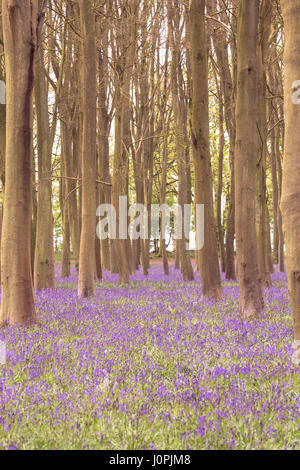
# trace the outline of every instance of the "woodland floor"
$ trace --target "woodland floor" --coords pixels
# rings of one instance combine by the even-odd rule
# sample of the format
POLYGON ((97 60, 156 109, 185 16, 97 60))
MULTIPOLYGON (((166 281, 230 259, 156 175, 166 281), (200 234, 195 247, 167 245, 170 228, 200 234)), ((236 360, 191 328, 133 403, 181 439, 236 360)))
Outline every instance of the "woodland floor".
POLYGON ((273 287, 265 292, 266 308, 261 320, 245 321, 238 316, 238 284, 223 280, 225 299, 217 303, 202 299, 198 272, 194 282, 182 282, 180 273, 172 267, 170 277, 164 276, 160 265, 154 264, 147 280, 140 271, 127 288, 117 284, 118 276, 104 273, 104 281, 97 284, 96 297, 86 300, 77 300, 75 271, 69 278, 63 279, 58 275, 58 289, 36 293, 36 302, 41 325, 26 329, 8 328, 0 329, 0 339, 5 341, 7 349, 7 363, 0 366, 0 448, 25 449, 269 449, 299 448, 300 434, 299 370, 292 364, 293 338, 285 274, 273 273, 273 287))

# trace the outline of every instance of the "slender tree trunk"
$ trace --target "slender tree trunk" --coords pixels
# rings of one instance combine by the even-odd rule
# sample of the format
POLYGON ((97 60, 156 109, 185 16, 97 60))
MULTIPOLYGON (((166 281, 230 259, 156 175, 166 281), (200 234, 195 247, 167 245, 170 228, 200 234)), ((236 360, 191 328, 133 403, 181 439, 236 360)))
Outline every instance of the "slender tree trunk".
POLYGON ((63 229, 63 234, 62 255, 61 276, 63 278, 71 276, 70 275, 70 237, 69 224, 67 214, 63 223, 64 228, 63 229))
POLYGON ((222 291, 217 249, 217 241, 213 207, 213 193, 212 176, 209 143, 208 89, 208 73, 206 41, 204 11, 205 9, 205 0, 192 0, 190 8, 191 44, 191 63, 193 87, 192 88, 192 117, 191 128, 195 178, 195 204, 204 204, 204 245, 200 253, 200 272, 202 279, 202 287, 203 295, 211 298, 218 299, 222 297, 222 291))
POLYGON ((34 155, 33 154, 33 158, 32 181, 32 207, 31 230, 31 267, 32 279, 34 279, 34 270, 35 250, 36 243, 37 223, 37 190, 36 173, 35 169, 36 165, 36 160, 34 155))
MULTIPOLYGON (((119 90, 118 94, 115 117, 115 150, 114 157, 113 180, 113 186, 112 199, 116 212, 116 217, 117 221, 116 225, 117 239, 113 241, 113 249, 114 249, 117 262, 120 283, 128 283, 129 281, 130 271, 128 263, 126 239, 120 236, 120 217, 126 217, 127 221, 127 211, 125 215, 121 209, 120 211, 120 197, 128 197, 127 186, 127 182, 128 164, 127 155, 123 148, 122 135, 124 116, 124 108, 121 90, 119 90)), ((126 224, 126 237, 128 236, 126 224)))
POLYGON ((71 178, 77 178, 72 159, 71 137, 70 135, 71 131, 70 126, 61 121, 61 131, 62 151, 64 172, 64 176, 66 176, 66 183, 65 187, 66 189, 63 203, 67 205, 67 210, 70 232, 70 236, 73 253, 75 260, 75 264, 77 271, 79 266, 79 255, 80 233, 77 198, 76 190, 77 186, 76 180, 71 178))
MULTIPOLYGON (((6 107, 5 103, 0 103, 0 179, 4 187, 5 177, 5 147, 6 119, 6 107)), ((1 64, 0 66, 0 81, 4 81, 4 75, 1 64)), ((2 38, 2 25, 0 22, 0 29, 1 40, 2 38)))
MULTIPOLYGON (((136 204, 143 204, 144 200, 143 185, 143 175, 141 153, 140 149, 141 147, 138 143, 138 147, 133 154, 133 158, 134 174, 136 194, 136 204)), ((140 260, 140 254, 141 256, 142 266, 144 275, 148 274, 145 257, 144 240, 138 239, 133 241, 133 248, 135 268, 139 270, 140 260)), ((142 139, 142 131, 141 126, 138 133, 139 139, 142 139)))
MULTIPOLYGON (((102 280, 102 267, 101 246, 101 241, 96 235, 95 240, 95 273, 96 279, 101 280, 102 280)), ((101 188, 100 190, 98 189, 96 193, 97 205, 97 206, 101 204, 101 201, 103 201, 103 193, 101 193, 101 188)), ((98 153, 96 153, 97 166, 99 169, 100 165, 100 157, 98 153)), ((99 175, 99 170, 98 173, 99 175)))
POLYGON ((257 228, 258 256, 259 268, 262 278, 263 285, 267 288, 271 286, 269 251, 269 235, 268 212, 266 194, 266 170, 267 148, 268 127, 267 118, 267 105, 266 94, 267 90, 266 69, 267 62, 269 55, 269 41, 271 21, 272 7, 271 0, 262 0, 259 11, 258 54, 258 117, 257 121, 258 133, 258 146, 257 177, 257 228))
MULTIPOLYGON (((213 23, 216 27, 216 30, 212 36, 219 70, 222 93, 224 97, 224 113, 226 126, 229 137, 229 152, 230 174, 230 198, 227 218, 225 244, 226 249, 225 254, 225 267, 226 279, 236 280, 235 268, 234 249, 235 225, 234 217, 235 211, 235 205, 234 196, 235 192, 234 183, 234 162, 235 130, 235 94, 236 72, 236 47, 235 42, 231 40, 232 73, 230 69, 228 49, 228 43, 231 38, 226 36, 226 32, 224 28, 217 28, 217 24, 214 20, 213 23)), ((216 0, 207 1, 207 8, 209 15, 215 15, 218 9, 216 0)), ((224 24, 228 24, 228 18, 225 11, 221 10, 219 18, 224 24)), ((236 23, 233 16, 230 26, 234 33, 236 33, 236 23)))
MULTIPOLYGON (((51 164, 51 155, 52 151, 50 142, 48 108, 48 98, 44 68, 44 56, 42 48, 40 47, 37 54, 37 59, 35 63, 35 102, 37 129, 38 169, 38 187, 37 210, 37 222, 35 251, 34 268, 34 287, 39 290, 46 288, 55 288, 56 284, 55 275, 53 228, 52 201, 51 164)), ((40 7, 43 3, 39 1, 40 7)))
POLYGON ((63 235, 62 254, 61 277, 64 278, 70 276, 70 229, 68 217, 68 205, 65 203, 66 183, 62 178, 60 184, 60 188, 61 194, 60 201, 62 216, 62 229, 63 235))
MULTIPOLYGON (((61 150, 62 154, 62 175, 65 179, 64 192, 62 204, 66 209, 70 234, 70 241, 77 271, 79 267, 79 254, 80 236, 79 213, 77 197, 77 193, 79 185, 79 181, 75 181, 78 177, 78 153, 79 153, 77 141, 74 137, 73 127, 77 125, 78 105, 78 73, 74 63, 77 59, 77 44, 76 47, 73 40, 72 33, 68 32, 65 49, 64 72, 61 98, 58 106, 60 117, 61 150), (69 95, 73 98, 69 104, 68 100, 69 95), (75 51, 74 58, 72 51, 75 51)), ((76 17, 74 10, 75 6, 68 3, 67 14, 76 17)), ((59 75, 58 70, 56 73, 58 79, 59 75)), ((51 65, 55 68, 55 63, 51 65)))
POLYGON ((285 31, 285 40, 284 63, 285 68, 284 91, 285 136, 284 147, 283 172, 281 206, 283 221, 284 238, 286 246, 286 259, 289 291, 294 327, 294 333, 297 344, 297 349, 295 359, 298 365, 300 364, 300 246, 299 242, 300 238, 300 187, 299 183, 300 177, 300 135, 298 131, 300 124, 300 102, 299 97, 300 81, 300 51, 299 47, 300 39, 300 31, 299 27, 300 13, 300 1, 298 0, 291 2, 287 0, 281 0, 285 31))
MULTIPOLYGON (((276 151, 275 147, 276 135, 276 130, 273 130, 271 137, 271 153, 270 157, 272 180, 272 189, 273 195, 272 199, 273 209, 273 222, 274 220, 273 228, 274 232, 273 247, 273 255, 274 263, 278 265, 279 253, 278 255, 279 241, 278 216, 278 210, 279 200, 278 187, 276 165, 276 151)), ((270 123, 272 128, 275 125, 274 120, 274 116, 270 123)))
MULTIPOLYGON (((143 14, 144 18, 142 23, 141 31, 142 45, 142 52, 140 74, 141 74, 140 85, 140 110, 142 124, 144 129, 142 146, 141 147, 141 163, 140 167, 142 188, 140 193, 143 197, 143 203, 145 208, 149 211, 149 168, 151 155, 150 154, 151 149, 149 140, 150 134, 150 126, 149 121, 150 117, 149 94, 149 65, 150 47, 148 38, 147 23, 144 17, 148 14, 146 1, 144 2, 143 9, 143 14)), ((141 252, 142 266, 144 275, 148 275, 149 263, 150 239, 150 225, 148 227, 148 231, 146 235, 148 239, 141 240, 141 252)), ((148 226, 149 225, 149 214, 148 215, 148 226)))
POLYGON ((284 239, 282 223, 282 217, 281 210, 282 209, 278 208, 278 216, 277 214, 278 220, 279 235, 278 238, 278 253, 279 259, 278 257, 279 271, 281 272, 285 272, 285 268, 284 251, 284 239))
POLYGON ((234 175, 234 161, 233 152, 230 151, 231 158, 230 169, 231 180, 230 193, 230 198, 228 214, 227 219, 226 238, 225 267, 225 273, 226 279, 232 280, 236 280, 235 264, 234 247, 235 225, 235 198, 234 175))
MULTIPOLYGON (((284 247, 284 241, 282 221, 282 215, 280 206, 278 206, 278 212, 277 216, 278 220, 278 244, 279 268, 280 272, 285 272, 284 247)), ((278 172, 279 199, 280 200, 282 192, 282 167, 280 153, 280 135, 279 131, 276 135, 276 161, 278 172)), ((283 136, 282 134, 282 138, 284 138, 283 136)))
POLYGON ((270 216, 269 208, 266 204, 266 230, 267 236, 266 245, 267 259, 268 269, 271 275, 274 271, 274 267, 272 255, 271 233, 270 216))
POLYGON ((177 271, 180 267, 180 249, 178 241, 179 240, 175 240, 175 262, 174 266, 177 271))
MULTIPOLYGON (((234 85, 236 77, 234 71, 236 56, 235 43, 232 44, 232 75, 230 68, 228 54, 228 44, 229 38, 227 38, 225 29, 216 27, 212 35, 213 42, 220 76, 220 88, 221 96, 224 97, 224 114, 222 108, 220 108, 220 139, 218 184, 217 203, 217 216, 218 238, 222 243, 219 240, 221 259, 222 271, 226 273, 226 279, 236 280, 234 257, 234 158, 235 132, 235 118, 234 114, 235 106, 234 85), (226 253, 223 240, 224 235, 221 223, 221 205, 222 181, 220 178, 222 174, 224 143, 224 132, 222 123, 223 119, 223 113, 225 116, 225 121, 227 130, 229 137, 229 152, 230 174, 230 200, 227 218, 226 239, 226 253)), ((215 15, 218 9, 216 0, 211 0, 207 2, 207 10, 209 15, 215 15)), ((220 15, 220 19, 224 24, 228 24, 228 19, 225 13, 221 11, 220 15)), ((233 20, 230 27, 235 32, 237 28, 233 20)), ((214 27, 217 24, 213 21, 214 27)))
MULTIPOLYGON (((1 264, 1 248, 2 232, 2 224, 3 212, 3 208, 1 203, 0 206, 0 266, 1 264)), ((1 269, 0 271, 0 283, 1 281, 1 269)))
MULTIPOLYGON (((109 138, 110 120, 107 109, 107 93, 108 83, 106 78, 108 73, 107 46, 105 46, 103 52, 99 53, 98 58, 99 80, 100 81, 99 86, 100 88, 98 97, 100 109, 98 114, 99 136, 99 172, 100 180, 110 183, 111 182, 109 166, 109 138)), ((111 270, 110 259, 110 240, 108 238, 100 241, 101 249, 101 258, 104 270, 111 270)), ((100 185, 100 203, 110 204, 111 200, 111 188, 107 185, 100 185)))
MULTIPOLYGON (((136 204, 143 204, 144 199, 143 190, 142 152, 141 152, 145 129, 144 117, 142 113, 141 98, 141 89, 139 77, 140 74, 134 73, 134 85, 137 114, 136 119, 136 127, 137 129, 136 134, 137 144, 136 146, 132 145, 132 156, 134 177, 136 198, 136 204)), ((143 257, 143 253, 144 241, 139 238, 132 241, 133 245, 133 252, 135 267, 138 271, 141 261, 141 253, 143 257)), ((143 263, 144 274, 147 274, 147 269, 145 273, 145 263, 143 263)))
MULTIPOLYGON (((77 118, 72 128, 72 143, 73 147, 72 158, 72 167, 74 173, 81 182, 74 193, 76 200, 77 209, 76 218, 76 223, 79 229, 78 260, 78 273, 79 271, 80 243, 81 236, 82 222, 82 161, 83 157, 82 144, 83 121, 82 117, 83 101, 83 95, 81 95, 81 110, 78 114, 77 118)), ((94 179, 96 179, 95 176, 94 174, 94 179)), ((82 88, 81 91, 82 94, 82 88)))
MULTIPOLYGON (((160 190, 160 205, 165 204, 166 198, 166 190, 167 174, 168 152, 168 139, 166 134, 163 139, 163 151, 162 172, 160 190)), ((160 235, 160 247, 163 265, 164 274, 169 275, 169 266, 166 247, 165 239, 165 235, 162 231, 162 227, 161 226, 160 235)))
MULTIPOLYGON (((172 101, 174 117, 177 166, 178 170, 178 203, 183 215, 184 205, 188 203, 188 196, 187 192, 188 188, 186 161, 186 154, 188 146, 187 137, 187 114, 185 98, 182 92, 183 83, 181 66, 179 58, 180 43, 179 28, 179 24, 180 20, 178 6, 169 0, 168 4, 169 30, 169 39, 172 51, 171 78, 172 101)), ((186 242, 184 230, 184 217, 182 217, 181 231, 182 233, 181 239, 177 240, 177 246, 179 250, 179 255, 182 275, 184 280, 194 280, 194 275, 189 254, 186 248, 186 242)))
POLYGON ((224 234, 222 220, 222 200, 223 178, 223 168, 224 150, 225 142, 224 135, 224 131, 223 106, 221 102, 219 104, 220 108, 219 113, 219 123, 220 133, 219 148, 218 171, 218 176, 217 199, 217 225, 219 246, 220 252, 221 262, 221 266, 222 272, 225 272, 225 257, 224 238, 224 234))
POLYGON ((82 37, 82 70, 81 79, 83 120, 82 129, 82 188, 82 224, 80 242, 79 267, 78 292, 79 297, 87 297, 94 294, 95 288, 95 244, 96 222, 96 111, 96 56, 95 33, 95 21, 92 10, 92 5, 91 0, 80 0, 80 18, 82 37))
POLYGON ((117 248, 117 240, 111 240, 110 243, 110 267, 111 273, 116 273, 120 272, 118 271, 117 252, 116 254, 117 248))
POLYGON ((129 165, 129 148, 131 144, 130 127, 130 95, 131 75, 134 63, 136 48, 136 25, 135 21, 136 7, 136 2, 132 1, 128 10, 122 12, 122 36, 120 39, 120 47, 121 53, 117 59, 116 68, 118 74, 116 78, 115 106, 115 143, 113 167, 112 201, 115 208, 117 221, 116 228, 117 238, 113 244, 118 267, 119 279, 121 283, 128 283, 130 274, 134 273, 134 268, 131 244, 128 238, 128 221, 127 212, 120 207, 120 197, 126 197, 128 203, 129 165), (120 215, 124 222, 126 233, 120 233, 120 215), (130 38, 126 40, 126 34, 130 38))
POLYGON ((257 52, 259 1, 240 0, 240 13, 238 31, 238 70, 236 116, 235 178, 235 208, 236 230, 238 273, 240 292, 240 306, 243 316, 250 317, 259 315, 264 306, 261 280, 259 272, 255 223, 255 185, 257 150, 257 127, 256 123, 258 108, 257 82, 258 78, 258 59, 257 52))
POLYGON ((96 236, 95 238, 95 271, 96 279, 101 280, 102 280, 102 269, 101 252, 101 248, 100 241, 96 236))
POLYGON ((7 85, 6 96, 6 135, 5 176, 6 180, 1 250, 1 273, 2 291, 0 324, 25 325, 36 321, 36 317, 31 270, 31 255, 30 251, 32 198, 32 139, 33 113, 32 98, 34 75, 34 63, 37 44, 38 0, 26 0, 18 1, 2 0, 3 35, 4 39, 7 85))

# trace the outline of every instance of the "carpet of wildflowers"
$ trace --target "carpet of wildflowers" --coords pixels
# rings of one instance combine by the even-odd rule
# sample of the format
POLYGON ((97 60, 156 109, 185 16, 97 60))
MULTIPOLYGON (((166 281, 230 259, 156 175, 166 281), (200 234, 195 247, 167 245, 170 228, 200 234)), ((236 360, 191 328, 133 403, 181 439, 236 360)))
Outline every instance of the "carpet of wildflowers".
POLYGON ((239 317, 237 284, 223 280, 225 298, 217 303, 201 298, 201 285, 197 272, 195 282, 182 282, 180 273, 172 268, 169 277, 163 275, 161 265, 152 266, 148 278, 138 271, 129 286, 120 286, 116 275, 105 273, 103 282, 97 284, 95 298, 79 300, 77 296, 75 271, 66 280, 58 277, 58 289, 35 293, 40 325, 25 329, 8 327, 0 330, 0 339, 6 343, 7 363, 0 366, 0 449, 264 449, 298 449, 300 432, 299 369, 292 363, 293 337, 285 274, 273 273, 273 287, 265 292, 266 307, 261 319, 248 321, 239 317))

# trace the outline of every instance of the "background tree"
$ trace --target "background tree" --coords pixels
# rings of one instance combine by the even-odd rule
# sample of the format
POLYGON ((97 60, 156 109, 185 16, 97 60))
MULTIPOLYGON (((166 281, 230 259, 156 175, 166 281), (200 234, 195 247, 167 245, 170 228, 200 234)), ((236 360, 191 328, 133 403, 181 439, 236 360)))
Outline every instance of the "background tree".
MULTIPOLYGON (((51 131, 49 123, 48 102, 48 97, 44 67, 44 56, 42 44, 39 46, 35 63, 35 85, 34 89, 35 103, 35 108, 37 127, 38 172, 37 222, 35 245, 34 274, 34 285, 36 289, 49 288, 55 288, 56 283, 55 279, 54 258, 53 229, 52 198, 51 163, 52 150, 51 131)), ((39 0, 39 11, 44 7, 43 14, 45 16, 45 6, 43 1, 39 0)), ((52 125, 56 125, 55 119, 52 125)))

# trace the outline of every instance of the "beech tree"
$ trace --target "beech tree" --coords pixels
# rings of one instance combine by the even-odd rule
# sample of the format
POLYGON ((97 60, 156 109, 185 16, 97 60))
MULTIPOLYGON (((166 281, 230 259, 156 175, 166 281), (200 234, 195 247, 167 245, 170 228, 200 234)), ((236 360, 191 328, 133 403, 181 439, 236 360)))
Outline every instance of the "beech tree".
MULTIPOLYGON (((218 7, 216 0, 211 0, 207 2, 207 11, 209 15, 213 15, 210 20, 213 24, 212 34, 211 34, 216 57, 216 64, 219 72, 220 80, 219 113, 220 131, 219 171, 218 175, 219 181, 223 176, 222 153, 222 149, 225 144, 224 133, 221 128, 221 122, 224 114, 226 128, 229 138, 230 187, 229 204, 226 225, 225 262, 225 268, 226 278, 236 280, 234 250, 235 223, 234 222, 235 209, 234 180, 234 152, 236 131, 235 122, 235 94, 236 72, 236 44, 233 39, 236 34, 236 21, 230 23, 225 11, 221 9, 220 14, 216 17, 221 24, 214 20, 218 7), (231 49, 232 62, 230 65, 228 48, 231 49), (224 113, 222 111, 222 102, 224 105, 224 113), (227 28, 231 27, 231 32, 227 28)), ((217 213, 220 211, 222 188, 220 184, 217 205, 217 213)), ((220 219, 220 212, 217 218, 219 238, 221 238, 223 229, 222 225, 218 219, 220 219)), ((234 6, 234 2, 229 4, 234 6)))
MULTIPOLYGON (((4 96, 1 96, 0 107, 0 180, 3 186, 4 186, 5 177, 4 172, 5 174, 5 144, 6 122, 6 108, 4 96)), ((2 87, 2 95, 4 92, 4 64, 0 63, 0 80, 2 87)), ((0 34, 1 52, 3 52, 3 43, 2 20, 2 16, 1 14, 0 27, 0 34)))
POLYGON ((257 179, 257 230, 258 252, 258 259, 259 267, 264 287, 270 287, 271 283, 270 255, 269 238, 270 231, 266 189, 266 167, 267 163, 268 131, 267 101, 266 97, 267 93, 267 64, 269 56, 269 42, 271 26, 272 4, 271 0, 263 0, 260 5, 259 15, 258 38, 258 78, 257 82, 258 92, 258 117, 257 121, 258 133, 257 179))
POLYGON ((36 57, 37 43, 41 25, 38 8, 38 0, 2 0, 3 37, 4 41, 6 76, 6 110, 5 193, 1 248, 1 278, 2 290, 0 322, 15 325, 23 325, 36 321, 31 268, 31 231, 32 191, 32 142, 33 108, 34 62, 36 57))
POLYGON ((300 52, 299 48, 300 34, 299 28, 300 10, 300 1, 298 0, 291 2, 287 0, 281 0, 282 10, 284 20, 285 36, 284 63, 285 69, 284 90, 285 135, 283 173, 281 204, 283 223, 284 236, 286 247, 286 258, 289 292, 293 318, 295 339, 297 342, 296 361, 300 364, 300 247, 299 243, 300 235, 300 188, 299 184, 300 166, 300 136, 297 130, 300 123, 300 52))
POLYGON ((238 276, 240 291, 240 305, 242 316, 251 317, 259 315, 264 306, 261 277, 259 272, 256 234, 255 227, 255 189, 256 167, 258 148, 257 125, 258 101, 258 34, 259 0, 254 0, 250 2, 246 0, 240 0, 239 22, 238 27, 237 70, 236 130, 235 163, 235 210, 238 276))
POLYGON ((82 213, 81 217, 82 223, 80 243, 79 266, 78 293, 79 297, 87 297, 94 294, 95 284, 95 252, 94 248, 95 244, 96 220, 96 157, 96 58, 95 35, 95 20, 92 8, 92 4, 91 0, 80 0, 80 20, 82 36, 82 51, 81 74, 82 100, 82 112, 83 116, 82 131, 82 155, 81 159, 82 167, 82 213))
POLYGON ((113 165, 112 194, 112 200, 116 213, 116 240, 113 241, 113 248, 116 257, 120 282, 123 283, 128 283, 130 274, 134 272, 133 260, 130 241, 128 239, 128 234, 127 213, 121 212, 120 207, 120 197, 128 198, 129 164, 130 128, 130 92, 131 76, 136 50, 135 21, 134 19, 137 6, 137 2, 133 1, 128 8, 122 8, 120 17, 121 23, 117 32, 115 64, 116 73, 115 80, 116 98, 115 121, 115 144, 113 165), (123 234, 120 233, 120 214, 124 222, 123 234))
MULTIPOLYGON (((188 180, 189 150, 187 130, 187 101, 184 92, 184 84, 180 54, 180 12, 178 2, 173 2, 169 0, 168 5, 169 36, 172 53, 171 68, 171 77, 172 103, 174 118, 176 152, 178 172, 178 202, 181 208, 189 202, 188 189, 188 180)), ((186 238, 184 232, 184 222, 182 221, 181 227, 182 235, 181 239, 177 241, 176 249, 178 249, 181 268, 184 280, 194 280, 194 275, 192 265, 190 260, 189 253, 186 249, 186 238)))
POLYGON ((218 259, 217 246, 217 240, 213 208, 212 178, 209 143, 208 91, 207 51, 206 46, 205 21, 204 17, 205 5, 205 0, 192 0, 190 7, 191 51, 192 89, 192 118, 191 127, 194 167, 195 174, 194 178, 195 204, 204 204, 204 245, 200 253, 200 272, 202 279, 202 285, 203 295, 217 299, 222 296, 222 292, 218 259))
MULTIPOLYGON (((53 231, 52 198, 51 164, 52 148, 52 143, 50 135, 50 131, 48 107, 48 97, 44 67, 44 59, 43 48, 39 46, 35 64, 35 104, 37 127, 38 169, 38 187, 37 210, 37 223, 35 243, 34 278, 34 285, 36 289, 49 288, 55 288, 56 283, 55 279, 54 258, 53 231)), ((43 1, 39 0, 39 10, 44 9, 42 13, 45 16, 45 6, 43 1)))

